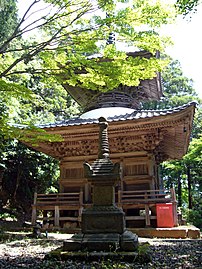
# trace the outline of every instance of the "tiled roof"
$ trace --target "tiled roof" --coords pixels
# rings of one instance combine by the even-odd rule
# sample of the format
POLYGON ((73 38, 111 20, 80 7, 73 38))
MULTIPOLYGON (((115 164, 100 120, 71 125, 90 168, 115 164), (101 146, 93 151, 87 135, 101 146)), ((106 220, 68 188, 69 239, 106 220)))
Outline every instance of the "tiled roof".
MULTIPOLYGON (((112 117, 108 117, 107 120, 108 122, 121 121, 132 120, 145 119, 157 117, 161 116, 165 116, 176 113, 182 111, 187 108, 193 106, 195 107, 197 103, 195 102, 191 102, 189 103, 175 108, 162 110, 133 110, 135 111, 129 114, 119 115, 117 115, 112 117)), ((72 126, 90 124, 98 123, 98 119, 97 118, 93 119, 94 118, 83 119, 79 117, 77 117, 71 119, 59 122, 44 124, 39 125, 36 127, 43 128, 48 128, 61 127, 72 126)))

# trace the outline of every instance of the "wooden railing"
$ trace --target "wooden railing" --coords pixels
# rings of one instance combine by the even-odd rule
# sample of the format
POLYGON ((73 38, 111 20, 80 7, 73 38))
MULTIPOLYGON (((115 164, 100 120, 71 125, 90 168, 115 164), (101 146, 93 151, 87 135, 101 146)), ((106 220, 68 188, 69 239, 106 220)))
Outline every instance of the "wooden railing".
POLYGON ((120 206, 126 204, 139 204, 158 203, 163 203, 172 202, 175 198, 173 197, 173 193, 171 190, 170 192, 165 190, 145 190, 131 191, 127 191, 119 190, 118 193, 118 203, 120 206))
POLYGON ((41 194, 35 193, 34 196, 34 202, 32 206, 32 223, 34 226, 37 220, 48 221, 52 221, 54 222, 54 226, 59 227, 60 225, 60 221, 81 221, 81 215, 83 207, 83 191, 81 190, 80 192, 66 193, 45 194, 41 194), (78 212, 77 216, 74 217, 70 216, 60 216, 60 212, 61 210, 65 210, 69 211, 73 210, 78 212), (48 212, 46 211, 50 211, 54 212, 52 217, 48 217, 46 213, 48 212), (38 216, 38 210, 42 210, 43 212, 43 216, 38 216))
POLYGON ((169 190, 171 191, 161 190, 147 190, 129 191, 119 190, 118 193, 118 206, 123 208, 125 210, 137 208, 135 209, 144 209, 145 211, 145 215, 143 216, 127 216, 126 214, 126 220, 145 220, 146 227, 151 225, 151 221, 152 219, 156 219, 156 215, 151 215, 150 212, 151 208, 156 206, 156 204, 161 203, 172 203, 173 214, 174 222, 174 226, 177 226, 177 203, 176 198, 175 191, 173 188, 169 190))
POLYGON ((83 192, 75 192, 73 193, 64 193, 46 194, 39 194, 35 193, 34 201, 34 205, 39 205, 37 206, 44 205, 82 205, 83 203, 83 192))
MULTIPOLYGON (((82 190, 79 192, 66 193, 46 194, 39 194, 35 193, 34 198, 34 202, 32 206, 32 224, 35 224, 37 219, 38 220, 46 221, 50 220, 54 222, 54 226, 60 226, 60 221, 81 221, 82 209, 91 205, 83 203, 83 192, 82 190), (61 210, 77 212, 77 216, 60 216, 60 212, 61 210), (47 217, 47 214, 43 214, 43 216, 38 216, 36 212, 41 210, 45 213, 48 211, 53 211, 53 217, 47 217)), ((126 216, 126 220, 139 220, 144 219, 147 227, 151 224, 150 220, 156 219, 156 215, 151 215, 150 212, 152 207, 159 203, 172 203, 173 207, 174 224, 177 225, 177 220, 176 205, 177 205, 174 188, 169 191, 163 190, 140 190, 134 191, 118 190, 118 198, 117 205, 127 211, 129 209, 145 209, 145 216, 126 216)))

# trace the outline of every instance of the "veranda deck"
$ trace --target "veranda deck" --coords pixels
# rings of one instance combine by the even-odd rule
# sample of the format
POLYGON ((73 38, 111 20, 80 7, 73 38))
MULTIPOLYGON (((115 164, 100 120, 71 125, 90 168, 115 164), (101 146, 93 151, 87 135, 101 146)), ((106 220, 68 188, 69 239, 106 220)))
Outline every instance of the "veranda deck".
MULTIPOLYGON (((52 222, 52 227, 63 227, 65 222, 78 222, 78 227, 81 220, 81 215, 83 209, 91 206, 91 204, 85 203, 83 195, 83 190, 80 190, 80 192, 64 193, 48 194, 39 194, 35 193, 34 200, 32 207, 32 225, 35 225, 36 221, 41 221, 43 224, 52 222)), ((178 226, 176 205, 177 205, 174 188, 169 191, 163 190, 145 190, 133 191, 119 190, 116 196, 117 198, 116 205, 124 210, 126 217, 126 222, 127 224, 131 222, 140 221, 144 222, 143 227, 151 227, 151 221, 157 219, 156 212, 156 204, 162 204, 171 203, 173 212, 174 226, 178 226)))

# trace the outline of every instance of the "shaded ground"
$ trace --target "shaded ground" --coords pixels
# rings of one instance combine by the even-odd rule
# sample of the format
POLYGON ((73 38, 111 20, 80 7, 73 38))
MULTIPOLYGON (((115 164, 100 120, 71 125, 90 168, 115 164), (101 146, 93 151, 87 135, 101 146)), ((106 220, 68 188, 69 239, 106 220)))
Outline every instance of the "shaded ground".
POLYGON ((152 260, 149 264, 125 263, 121 263, 109 261, 104 261, 87 263, 83 261, 78 262, 69 260, 67 261, 45 260, 44 258, 45 254, 54 249, 61 246, 64 239, 68 238, 71 235, 63 234, 49 234, 48 238, 38 239, 33 239, 29 238, 24 234, 19 233, 16 239, 16 232, 14 236, 11 232, 9 240, 0 243, 0 268, 4 269, 25 268, 32 268, 36 269, 41 268, 59 268, 65 268, 72 269, 76 268, 81 269, 91 269, 95 268, 112 269, 120 268, 124 269, 135 268, 142 268, 147 269, 158 268, 175 269, 202 268, 202 240, 178 240, 146 239, 139 238, 140 243, 149 242, 152 260))

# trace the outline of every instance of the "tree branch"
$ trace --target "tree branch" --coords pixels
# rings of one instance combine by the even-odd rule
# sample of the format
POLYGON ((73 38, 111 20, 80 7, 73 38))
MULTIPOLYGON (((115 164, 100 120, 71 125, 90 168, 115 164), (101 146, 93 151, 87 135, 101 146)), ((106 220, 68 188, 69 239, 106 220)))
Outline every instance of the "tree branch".
MULTIPOLYGON (((12 35, 0 48, 0 53, 17 52, 23 52, 17 59, 15 59, 11 65, 1 72, 0 78, 5 77, 12 73, 11 70, 21 62, 26 60, 26 64, 27 63, 34 59, 32 58, 40 52, 49 46, 56 46, 57 50, 57 46, 64 38, 74 34, 78 34, 79 32, 88 31, 92 30, 92 27, 86 29, 78 30, 73 30, 67 33, 61 34, 63 30, 74 24, 78 20, 89 11, 93 9, 91 4, 83 6, 78 6, 78 3, 74 4, 76 8, 66 13, 61 13, 65 7, 66 9, 71 2, 71 0, 63 6, 60 6, 57 13, 55 13, 43 23, 32 28, 26 29, 32 25, 33 25, 42 20, 42 18, 40 18, 31 23, 22 30, 19 31, 20 26, 26 19, 28 13, 34 5, 41 0, 35 0, 29 7, 26 11, 20 22, 12 35), (53 33, 47 40, 42 42, 35 45, 27 46, 24 48, 19 48, 7 50, 6 49, 11 41, 15 38, 19 37, 23 34, 38 28, 40 29, 47 25, 50 25, 53 21, 57 20, 61 20, 61 18, 66 17, 71 17, 72 13, 76 16, 72 18, 68 25, 66 24, 62 26, 53 33)), ((51 13, 49 12, 47 16, 51 13)))

